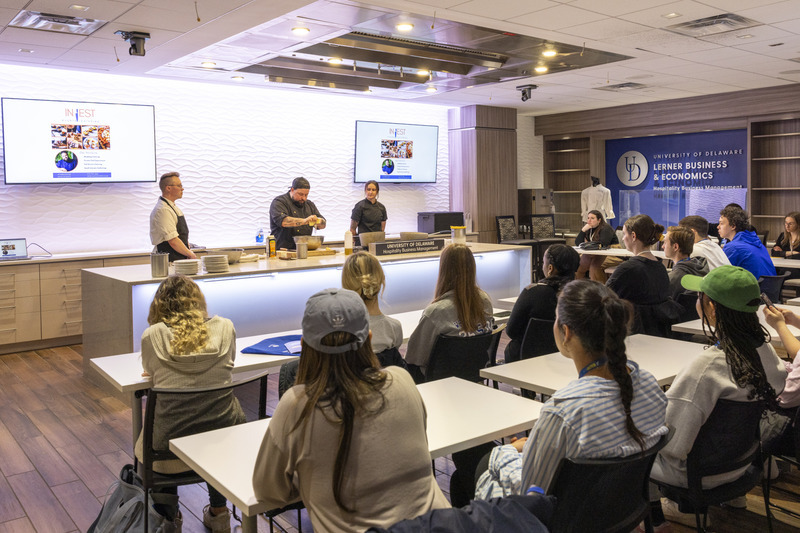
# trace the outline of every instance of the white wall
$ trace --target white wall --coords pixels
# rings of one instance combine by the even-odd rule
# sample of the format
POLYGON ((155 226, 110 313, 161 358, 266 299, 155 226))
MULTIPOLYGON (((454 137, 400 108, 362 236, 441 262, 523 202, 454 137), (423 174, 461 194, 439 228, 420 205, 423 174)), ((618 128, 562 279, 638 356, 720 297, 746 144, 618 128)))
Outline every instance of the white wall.
MULTIPOLYGON (((354 203, 363 197, 363 185, 353 184, 355 119, 439 125, 438 183, 429 185, 384 184, 379 197, 388 209, 387 232, 416 230, 417 211, 449 211, 447 107, 327 94, 315 91, 290 91, 96 74, 40 68, 0 65, 0 95, 7 97, 52 99, 156 105, 157 174, 178 169, 186 191, 179 204, 188 218, 191 242, 203 245, 241 244, 253 242, 258 227, 269 233, 268 208, 273 197, 286 191, 293 177, 304 175, 312 184, 310 197, 329 221, 324 234, 330 240, 342 240, 354 203)), ((157 184, 0 185, 0 237, 25 237, 55 253, 87 251, 149 249, 148 216, 159 195, 157 184)))

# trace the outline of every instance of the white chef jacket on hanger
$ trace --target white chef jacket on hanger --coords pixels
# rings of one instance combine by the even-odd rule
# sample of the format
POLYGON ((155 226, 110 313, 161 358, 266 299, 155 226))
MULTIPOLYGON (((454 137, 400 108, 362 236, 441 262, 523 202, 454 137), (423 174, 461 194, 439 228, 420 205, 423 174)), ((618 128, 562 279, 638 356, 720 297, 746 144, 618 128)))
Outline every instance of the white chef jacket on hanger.
POLYGON ((584 222, 587 220, 588 212, 592 210, 596 210, 603 214, 605 220, 616 218, 613 209, 611 194, 610 190, 599 183, 597 186, 592 186, 588 187, 581 192, 581 215, 584 222))

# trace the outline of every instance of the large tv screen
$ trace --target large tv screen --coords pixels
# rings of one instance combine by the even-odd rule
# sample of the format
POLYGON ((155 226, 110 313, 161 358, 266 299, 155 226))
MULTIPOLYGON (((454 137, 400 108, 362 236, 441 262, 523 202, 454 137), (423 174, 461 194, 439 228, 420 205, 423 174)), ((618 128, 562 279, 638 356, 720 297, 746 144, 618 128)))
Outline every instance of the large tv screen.
POLYGON ((357 184, 373 180, 383 183, 436 183, 438 140, 438 126, 362 121, 356 121, 355 163, 354 180, 357 184))
POLYGON ((133 182, 156 182, 156 171, 154 105, 141 105, 1 98, 4 163, 4 179, 6 184, 47 184, 133 182))

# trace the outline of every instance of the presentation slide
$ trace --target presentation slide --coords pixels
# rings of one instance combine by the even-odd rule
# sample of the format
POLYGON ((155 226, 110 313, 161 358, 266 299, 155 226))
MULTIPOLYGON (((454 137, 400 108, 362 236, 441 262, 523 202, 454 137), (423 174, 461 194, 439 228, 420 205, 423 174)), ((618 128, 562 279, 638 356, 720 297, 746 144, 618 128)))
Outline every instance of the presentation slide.
POLYGON ((5 184, 20 184, 122 182, 155 182, 156 176, 154 105, 140 105, 37 100, 2 98, 2 113, 5 184))
POLYGON ((371 180, 394 183, 436 183, 438 139, 438 125, 418 125, 362 121, 356 121, 356 141, 354 181, 359 184, 371 180))

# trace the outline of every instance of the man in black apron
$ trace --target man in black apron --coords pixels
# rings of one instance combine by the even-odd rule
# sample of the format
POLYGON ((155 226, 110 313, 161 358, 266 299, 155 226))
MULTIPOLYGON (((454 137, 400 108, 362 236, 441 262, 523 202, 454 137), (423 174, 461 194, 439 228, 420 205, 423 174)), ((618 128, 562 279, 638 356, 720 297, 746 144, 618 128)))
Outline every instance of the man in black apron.
POLYGON ((168 253, 170 262, 181 259, 196 259, 196 255, 189 249, 189 229, 182 211, 175 205, 175 201, 183 197, 183 187, 178 172, 169 172, 161 176, 159 184, 162 193, 150 216, 150 231, 151 243, 156 246, 156 251, 163 253, 168 253))
POLYGON ((291 188, 288 192, 277 197, 272 202, 270 208, 271 232, 276 237, 276 247, 291 250, 295 250, 294 236, 311 235, 314 227, 323 230, 326 226, 326 222, 313 202, 307 199, 310 189, 310 182, 301 176, 293 180, 291 188))

